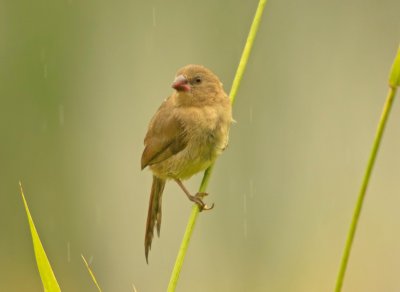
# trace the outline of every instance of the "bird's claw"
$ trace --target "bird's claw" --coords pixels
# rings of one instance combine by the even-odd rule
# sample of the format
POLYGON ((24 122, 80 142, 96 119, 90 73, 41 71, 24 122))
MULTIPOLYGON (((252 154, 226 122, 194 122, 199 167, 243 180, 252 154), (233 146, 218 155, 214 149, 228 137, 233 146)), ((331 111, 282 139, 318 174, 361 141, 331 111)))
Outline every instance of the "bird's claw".
POLYGON ((209 194, 205 192, 199 192, 194 196, 192 197, 192 201, 198 205, 200 210, 200 212, 204 210, 208 211, 214 208, 214 203, 210 206, 206 205, 203 201, 202 199, 209 194))
POLYGON ((196 193, 194 197, 198 197, 198 198, 202 199, 207 196, 208 196, 208 193, 206 192, 200 192, 196 193))

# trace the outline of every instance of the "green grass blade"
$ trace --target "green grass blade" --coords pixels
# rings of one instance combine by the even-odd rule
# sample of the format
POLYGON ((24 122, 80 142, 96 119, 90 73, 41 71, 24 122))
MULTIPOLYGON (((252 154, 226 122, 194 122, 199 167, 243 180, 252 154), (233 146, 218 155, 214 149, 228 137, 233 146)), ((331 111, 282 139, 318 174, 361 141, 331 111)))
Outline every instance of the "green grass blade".
POLYGON ((389 77, 389 90, 378 125, 367 165, 362 182, 348 233, 337 277, 336 281, 335 292, 341 292, 347 268, 352 247, 358 224, 366 193, 372 172, 376 159, 379 148, 381 143, 385 128, 397 89, 400 83, 400 48, 393 63, 389 77))
POLYGON ((61 291, 61 290, 55 276, 40 239, 36 229, 25 198, 21 182, 20 183, 20 190, 28 220, 32 238, 35 256, 43 287, 45 292, 61 291))
POLYGON ((95 276, 90 267, 84 256, 81 253, 81 256, 88 271, 91 277, 99 292, 101 292, 102 291, 97 281, 95 276))

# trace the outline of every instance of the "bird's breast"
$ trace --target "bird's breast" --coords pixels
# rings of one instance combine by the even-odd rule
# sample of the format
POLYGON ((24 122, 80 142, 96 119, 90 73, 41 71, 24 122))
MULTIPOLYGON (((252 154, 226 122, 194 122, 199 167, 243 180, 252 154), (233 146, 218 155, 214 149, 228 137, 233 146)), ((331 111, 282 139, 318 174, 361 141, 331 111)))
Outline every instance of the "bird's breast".
POLYGON ((184 130, 184 134, 187 144, 183 150, 166 160, 152 167, 153 172, 167 173, 166 178, 173 178, 186 179, 207 168, 211 165, 226 146, 228 142, 229 127, 232 119, 230 113, 230 107, 227 111, 220 107, 214 105, 213 107, 190 108, 181 109, 177 108, 175 113, 183 125, 184 130))

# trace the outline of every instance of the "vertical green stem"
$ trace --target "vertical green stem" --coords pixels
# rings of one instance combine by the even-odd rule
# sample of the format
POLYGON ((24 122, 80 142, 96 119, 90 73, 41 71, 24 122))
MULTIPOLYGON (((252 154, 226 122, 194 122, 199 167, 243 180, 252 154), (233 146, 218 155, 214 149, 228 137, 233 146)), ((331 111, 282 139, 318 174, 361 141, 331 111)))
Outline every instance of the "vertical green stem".
MULTIPOLYGON (((248 61, 261 20, 262 16, 267 0, 260 0, 247 39, 231 89, 230 94, 231 103, 233 104, 248 61)), ((200 211, 198 206, 194 204, 186 229, 176 260, 171 276, 167 292, 174 292, 176 288, 183 263, 189 243, 196 221, 200 211)), ((198 192, 204 192, 206 191, 213 167, 212 164, 205 172, 198 192)))
POLYGON ((251 26, 241 58, 231 87, 230 96, 232 104, 234 103, 238 90, 241 81, 253 46, 255 38, 257 34, 259 26, 260 25, 262 16, 267 0, 260 0, 251 26))
POLYGON ((390 88, 384 107, 373 144, 373 145, 364 176, 353 215, 344 251, 342 257, 339 273, 337 279, 335 292, 339 292, 341 291, 350 253, 358 223, 363 203, 370 178, 380 144, 383 133, 396 91, 394 88, 390 88))
POLYGON ((378 126, 372 148, 359 193, 358 199, 354 211, 343 254, 339 271, 336 282, 335 292, 340 292, 342 288, 344 279, 352 246, 363 203, 370 178, 382 138, 387 121, 392 105, 396 92, 397 87, 400 83, 400 48, 393 64, 389 79, 389 90, 378 126))

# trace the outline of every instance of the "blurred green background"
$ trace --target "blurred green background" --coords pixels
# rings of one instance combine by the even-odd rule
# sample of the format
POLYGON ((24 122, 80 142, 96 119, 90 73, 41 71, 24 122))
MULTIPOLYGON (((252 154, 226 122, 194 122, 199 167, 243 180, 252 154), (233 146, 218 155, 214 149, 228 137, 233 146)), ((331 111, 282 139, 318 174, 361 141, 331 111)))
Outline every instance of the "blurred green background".
MULTIPOLYGON (((18 188, 21 179, 36 225, 63 291, 96 291, 80 257, 82 253, 89 261, 104 291, 132 291, 132 282, 139 291, 165 291, 192 205, 174 183, 168 184, 164 195, 162 237, 154 240, 149 265, 145 263, 143 242, 151 175, 149 171, 140 171, 140 158, 148 122, 162 100, 172 92, 170 85, 178 68, 189 63, 203 64, 216 72, 229 90, 258 1, 102 1, 51 0, 23 1, 0 0, 0 229, 0 291, 42 291, 33 254, 28 226, 18 188)), ((215 210, 200 215, 181 276, 177 291, 332 291, 357 193, 387 90, 388 72, 398 46, 400 33, 400 0, 278 1, 270 0, 234 108, 236 123, 232 128, 229 148, 218 161, 210 184, 208 202, 215 202, 215 210)), ((368 192, 343 291, 400 291, 400 155, 400 108, 396 99, 368 192)), ((188 182, 187 186, 195 192, 201 179, 201 174, 188 182)))

